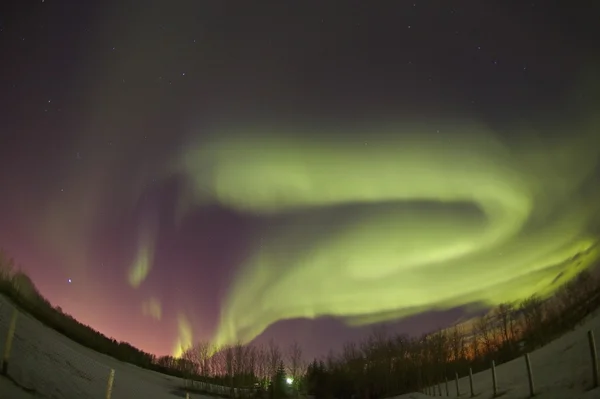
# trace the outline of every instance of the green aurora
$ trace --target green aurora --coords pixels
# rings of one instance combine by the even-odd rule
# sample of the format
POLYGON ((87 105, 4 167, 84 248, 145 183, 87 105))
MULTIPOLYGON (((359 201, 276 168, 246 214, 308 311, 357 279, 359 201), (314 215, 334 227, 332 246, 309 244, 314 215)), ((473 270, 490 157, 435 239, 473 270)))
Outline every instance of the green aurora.
POLYGON ((340 141, 330 135, 274 134, 226 131, 213 140, 188 145, 176 167, 188 177, 189 192, 182 206, 212 203, 272 220, 274 226, 255 239, 253 250, 241 266, 222 309, 221 320, 213 341, 217 345, 249 342, 278 320, 337 316, 356 326, 408 316, 419 312, 473 304, 488 306, 536 294, 545 295, 598 258, 597 238, 588 229, 590 220, 599 213, 598 188, 587 184, 597 166, 600 150, 599 136, 591 128, 563 140, 542 140, 523 133, 515 140, 502 140, 486 127, 475 124, 450 123, 448 131, 436 132, 425 126, 395 126, 369 130, 365 140, 358 134, 340 141))

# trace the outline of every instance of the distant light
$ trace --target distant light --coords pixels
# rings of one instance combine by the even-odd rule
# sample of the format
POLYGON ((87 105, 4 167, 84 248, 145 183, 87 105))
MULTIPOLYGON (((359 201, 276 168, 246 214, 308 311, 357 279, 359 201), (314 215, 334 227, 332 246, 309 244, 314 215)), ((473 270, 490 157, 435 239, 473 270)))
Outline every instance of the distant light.
POLYGON ((286 382, 289 386, 290 385, 293 383, 293 379, 289 377, 287 379, 286 377, 286 382))
POLYGON ((72 281, 69 277, 68 282, 69 283, 73 282, 72 281))

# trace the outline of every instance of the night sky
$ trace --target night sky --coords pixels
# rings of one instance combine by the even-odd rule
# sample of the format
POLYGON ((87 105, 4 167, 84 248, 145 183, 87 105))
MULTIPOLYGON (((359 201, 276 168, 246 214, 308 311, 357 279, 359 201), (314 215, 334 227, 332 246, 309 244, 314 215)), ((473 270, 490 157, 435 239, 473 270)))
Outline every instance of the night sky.
POLYGON ((17 260, 50 302, 103 333, 158 355, 173 353, 177 345, 202 340, 225 342, 274 339, 284 345, 297 339, 308 355, 319 355, 369 333, 372 323, 411 316, 392 325, 394 330, 411 334, 426 332, 468 315, 474 303, 489 305, 546 289, 557 276, 572 272, 563 261, 592 247, 599 237, 589 222, 597 220, 599 138, 597 61, 598 51, 594 38, 600 7, 586 2, 485 0, 391 1, 44 1, 4 2, 0 11, 0 245, 17 260))

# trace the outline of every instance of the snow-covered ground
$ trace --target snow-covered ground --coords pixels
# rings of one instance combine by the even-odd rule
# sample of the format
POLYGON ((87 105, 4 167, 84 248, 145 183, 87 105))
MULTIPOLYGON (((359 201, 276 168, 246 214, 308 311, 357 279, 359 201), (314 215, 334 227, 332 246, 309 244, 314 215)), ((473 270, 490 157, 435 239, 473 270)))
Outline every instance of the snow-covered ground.
MULTIPOLYGON (((151 399, 184 398, 182 379, 161 374, 121 362, 83 347, 21 312, 18 318, 9 364, 9 374, 19 385, 35 390, 38 396, 61 399, 74 398, 106 398, 107 383, 111 368, 115 370, 112 399, 144 398, 151 399)), ((588 330, 594 330, 600 345, 600 314, 596 314, 581 326, 546 346, 530 354, 537 399, 584 399, 600 398, 600 389, 589 390, 592 384, 592 369, 587 334, 588 330)), ((519 358, 496 367, 498 389, 503 399, 521 399, 530 396, 524 358, 519 358)), ((492 398, 492 373, 488 370, 474 375, 474 390, 477 398, 492 398)), ((0 349, 3 353, 13 305, 0 295, 0 349)), ((0 380, 0 399, 28 399, 34 397, 3 377, 0 380)), ((468 375, 459 380, 462 397, 470 397, 468 375)), ((400 396, 395 399, 420 399, 430 397, 419 392, 400 396)), ((449 381, 450 397, 456 397, 455 381, 449 381)), ((191 398, 201 398, 205 396, 192 393, 191 398)), ((445 397, 445 386, 441 390, 445 397)))
MULTIPOLYGON (((78 344, 44 325, 27 314, 19 312, 8 368, 8 375, 22 387, 35 390, 37 396, 60 399, 83 398, 92 398, 105 399, 110 370, 115 369, 112 399, 146 398, 151 399, 186 398, 183 389, 184 383, 182 379, 161 374, 132 365, 93 351, 78 344)), ((0 294, 0 353, 4 353, 4 349, 11 316, 14 306, 0 294)), ((4 377, 0 377, 0 399, 28 399, 34 397, 4 377)), ((190 397, 196 399, 208 397, 191 393, 190 397)))
MULTIPOLYGON (((588 330, 592 330, 598 343, 600 343, 600 313, 596 312, 593 317, 589 317, 585 323, 544 347, 530 353, 530 359, 535 390, 535 398, 546 399, 600 399, 600 388, 591 389, 593 380, 592 363, 587 334, 588 330)), ((529 385, 525 358, 521 357, 496 367, 497 383, 499 396, 503 399, 520 399, 529 397, 529 385)), ((492 374, 490 369, 473 375, 474 392, 477 398, 493 398, 492 374)), ((461 397, 470 397, 469 380, 468 375, 459 379, 461 397)), ((399 396, 393 399, 421 399, 431 397, 420 393, 412 393, 399 396)), ((449 389, 450 397, 457 397, 455 381, 449 381, 449 389)), ((445 385, 442 383, 442 395, 446 395, 445 385)))

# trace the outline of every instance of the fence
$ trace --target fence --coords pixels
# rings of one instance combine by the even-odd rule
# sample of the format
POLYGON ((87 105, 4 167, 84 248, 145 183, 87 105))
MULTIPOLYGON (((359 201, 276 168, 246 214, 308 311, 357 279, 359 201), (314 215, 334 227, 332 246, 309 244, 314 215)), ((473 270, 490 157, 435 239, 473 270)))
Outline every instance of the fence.
MULTIPOLYGON (((142 369, 95 352, 72 341, 61 334, 47 327, 26 313, 22 312, 0 294, 0 326, 1 374, 20 387, 26 397, 26 391, 47 398, 74 398, 127 399, 141 397, 152 399, 175 397, 193 398, 194 394, 187 391, 196 390, 224 396, 231 393, 230 388, 202 382, 185 380, 142 369)), ((247 394, 246 390, 236 388, 233 394, 237 397, 247 394)), ((0 398, 4 398, 1 391, 0 398)))
MULTIPOLYGON (((599 368, 594 334, 593 330, 588 330, 587 339, 578 331, 571 333, 571 339, 564 340, 560 339, 533 353, 538 356, 537 366, 541 371, 539 377, 544 383, 544 388, 553 390, 575 388, 578 382, 572 381, 565 383, 564 379, 571 377, 581 383, 583 390, 599 388, 599 368), (552 363, 562 363, 560 368, 552 363)), ((499 397, 511 390, 519 391, 519 397, 533 397, 541 392, 536 386, 536 377, 532 359, 533 354, 528 354, 506 363, 506 368, 498 368, 493 360, 490 364, 490 369, 477 374, 479 381, 475 379, 470 367, 467 375, 461 379, 458 373, 454 374, 454 390, 447 378, 432 385, 425 386, 420 392, 430 396, 476 397, 489 392, 493 398, 499 397), (527 380, 526 384, 520 382, 527 380), (502 374, 499 379, 498 374, 502 374)), ((572 393, 564 395, 571 398, 572 393)))
MULTIPOLYGON (((0 372, 26 391, 34 392, 39 396, 53 398, 83 398, 120 399, 141 397, 149 399, 175 397, 192 399, 193 395, 188 391, 201 391, 217 395, 227 395, 231 393, 230 388, 204 382, 185 380, 145 370, 97 353, 77 344, 18 309, 0 294, 0 349, 2 356, 0 372)), ((501 396, 508 391, 520 391, 525 396, 533 396, 543 389, 561 389, 575 382, 560 380, 573 377, 584 385, 584 389, 599 387, 598 362, 593 328, 589 328, 586 336, 579 330, 569 333, 535 352, 513 360, 498 368, 492 360, 489 370, 473 375, 471 371, 460 380, 457 372, 454 376, 454 381, 440 380, 436 384, 425 387, 421 392, 433 396, 476 397, 489 390, 493 397, 501 396), (565 368, 569 368, 569 373, 565 373, 565 368)), ((250 391, 235 388, 234 397, 245 396, 250 391)), ((596 317, 594 321, 600 324, 600 318, 596 317)), ((563 397, 572 397, 568 393, 563 397)))

